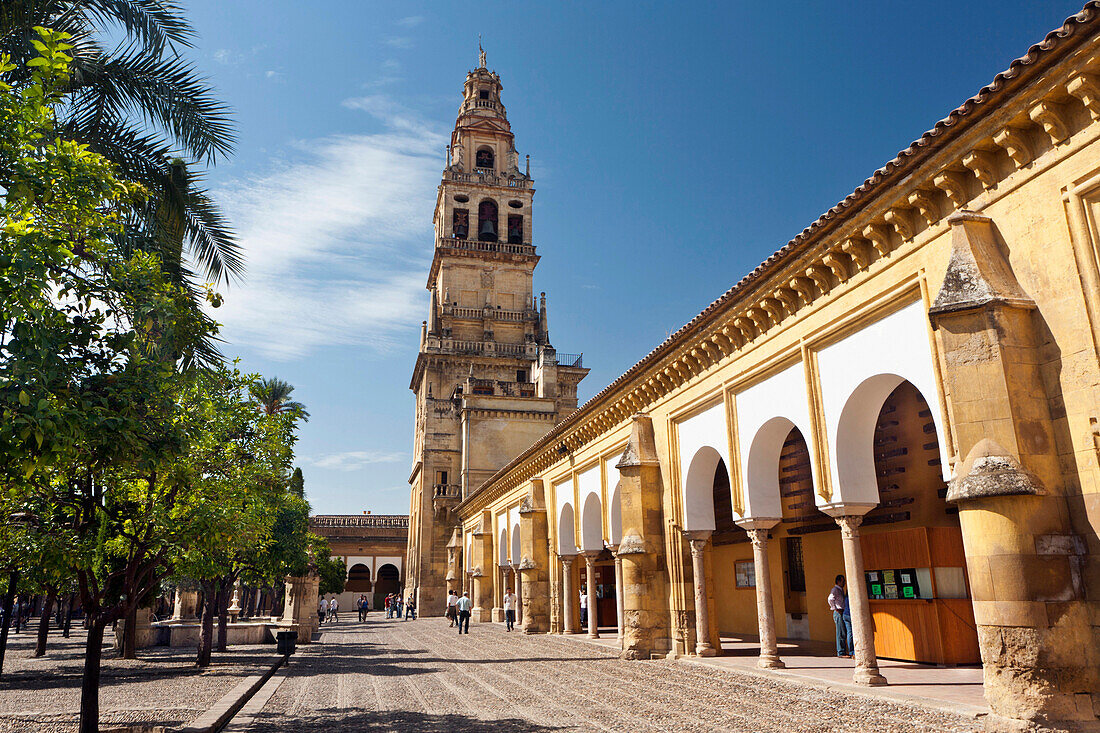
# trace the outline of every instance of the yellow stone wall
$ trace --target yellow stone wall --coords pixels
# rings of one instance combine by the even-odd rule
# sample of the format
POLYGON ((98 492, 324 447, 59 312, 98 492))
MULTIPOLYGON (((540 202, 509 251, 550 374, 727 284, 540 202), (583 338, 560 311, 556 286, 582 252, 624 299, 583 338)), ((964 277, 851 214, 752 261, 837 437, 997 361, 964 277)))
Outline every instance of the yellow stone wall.
MULTIPOLYGON (((968 388, 953 394, 944 377, 943 335, 930 327, 916 338, 934 363, 937 393, 923 395, 943 416, 940 439, 950 460, 950 475, 977 441, 991 433, 1015 434, 1024 467, 1041 470, 1069 500, 1068 523, 1085 543, 1083 592, 1087 597, 1095 647, 1100 622, 1100 471, 1096 422, 1100 415, 1100 292, 1096 288, 1100 186, 1100 91, 1100 44, 1094 15, 1086 28, 1057 49, 1015 69, 1014 74, 886 168, 736 288, 493 477, 458 508, 465 519, 485 509, 496 513, 521 502, 525 483, 535 477, 546 481, 550 548, 558 548, 557 487, 571 476, 574 495, 579 471, 595 462, 615 464, 625 445, 634 413, 652 416, 662 484, 671 634, 681 654, 693 649, 691 562, 680 530, 685 522, 677 425, 703 409, 720 402, 726 414, 733 506, 743 509, 745 492, 739 459, 751 437, 736 434, 737 394, 795 364, 801 365, 811 406, 812 430, 804 437, 817 458, 816 489, 822 503, 840 497, 823 420, 822 396, 830 389, 817 372, 817 352, 915 302, 926 312, 943 284, 952 245, 948 216, 961 208, 992 218, 1011 270, 1036 307, 1037 361, 1026 380, 1008 385, 1010 392, 1048 394, 1054 445, 1042 445, 1026 425, 1006 425, 1006 405, 983 399, 983 386, 1002 378, 977 351, 972 363, 953 361, 968 388), (970 417, 956 422, 957 410, 970 417)), ((711 550, 712 628, 752 633, 755 625, 754 594, 732 588, 732 561, 752 556, 749 543, 711 550)), ((811 638, 832 640, 832 620, 822 608, 834 575, 844 569, 838 532, 804 537, 811 638)), ((783 636, 783 568, 775 540, 769 546, 778 631, 783 636)), ((601 494, 605 507, 611 496, 605 473, 601 494)), ((578 496, 568 497, 580 521, 578 496)), ((866 534, 895 528, 868 527, 866 534)))

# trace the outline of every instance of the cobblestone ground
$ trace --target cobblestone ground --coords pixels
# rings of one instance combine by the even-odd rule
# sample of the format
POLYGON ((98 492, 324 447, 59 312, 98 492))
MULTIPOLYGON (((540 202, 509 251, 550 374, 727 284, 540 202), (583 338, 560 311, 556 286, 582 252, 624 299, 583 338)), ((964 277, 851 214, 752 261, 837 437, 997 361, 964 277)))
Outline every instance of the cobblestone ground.
MULTIPOLYGON (((195 649, 158 647, 140 650, 138 660, 117 659, 109 639, 105 644, 100 693, 101 721, 104 726, 126 724, 174 726, 190 722, 214 704, 246 675, 259 673, 263 662, 275 658, 274 645, 231 646, 225 654, 214 653, 211 667, 204 671, 194 667, 195 649)), ((81 678, 86 634, 77 626, 68 640, 52 630, 46 657, 32 658, 33 636, 30 632, 10 636, 0 687, 0 733, 66 733, 77 729, 81 678)))
POLYGON ((552 731, 842 731, 885 732, 982 730, 977 721, 889 702, 668 660, 637 662, 622 661, 602 647, 562 637, 505 632, 499 625, 471 625, 471 634, 459 637, 443 618, 404 622, 375 616, 365 624, 346 621, 323 629, 323 644, 300 648, 285 680, 256 719, 250 731, 281 733, 328 731, 417 731, 422 733, 552 731))

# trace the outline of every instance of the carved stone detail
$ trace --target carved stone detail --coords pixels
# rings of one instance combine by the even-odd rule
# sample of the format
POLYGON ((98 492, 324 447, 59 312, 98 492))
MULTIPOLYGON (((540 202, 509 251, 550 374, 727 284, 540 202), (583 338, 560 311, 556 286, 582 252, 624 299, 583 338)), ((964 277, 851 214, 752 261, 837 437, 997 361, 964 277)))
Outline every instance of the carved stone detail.
POLYGON ((997 172, 994 158, 989 152, 981 150, 973 150, 965 155, 962 160, 963 165, 972 171, 985 189, 989 189, 997 184, 997 172))
POLYGON ((934 185, 945 192, 950 200, 959 208, 963 208, 969 199, 968 189, 964 175, 957 171, 949 170, 945 170, 935 176, 933 180, 934 185))
POLYGON ((884 216, 886 223, 894 228, 903 241, 907 241, 913 238, 914 232, 907 213, 898 209, 891 209, 886 212, 884 216))
POLYGON ((908 203, 917 209, 920 215, 930 227, 941 218, 939 208, 930 192, 922 190, 918 190, 909 194, 907 198, 908 203))
POLYGON ((1061 105, 1044 99, 1029 110, 1029 115, 1033 122, 1041 125, 1050 138, 1052 143, 1056 145, 1068 138, 1069 134, 1069 129, 1064 116, 1064 110, 1061 105))
POLYGON ((1034 158, 1034 153, 1023 129, 1014 127, 1006 127, 994 135, 993 139, 995 144, 1005 149, 1017 168, 1021 168, 1029 163, 1034 158))
POLYGON ((847 263, 851 261, 851 257, 842 252, 837 252, 835 250, 826 254, 823 258, 823 263, 828 267, 839 282, 843 283, 847 281, 849 276, 847 263))
POLYGON ((888 231, 884 226, 873 223, 868 225, 863 229, 862 233, 865 238, 870 240, 875 250, 883 257, 887 256, 892 249, 888 231))
POLYGON ((1084 104, 1093 120, 1100 120, 1100 77, 1090 74, 1082 73, 1070 80, 1067 85, 1068 92, 1079 99, 1084 104))

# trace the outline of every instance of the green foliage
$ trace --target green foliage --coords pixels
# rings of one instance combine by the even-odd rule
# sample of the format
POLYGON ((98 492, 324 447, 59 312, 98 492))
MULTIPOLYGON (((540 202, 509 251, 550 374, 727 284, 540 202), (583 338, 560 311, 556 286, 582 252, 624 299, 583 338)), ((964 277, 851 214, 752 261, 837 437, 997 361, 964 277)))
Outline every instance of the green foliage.
POLYGON ((156 253, 176 284, 183 284, 192 274, 181 264, 184 252, 213 281, 243 274, 243 257, 229 225, 205 190, 199 166, 231 153, 235 136, 228 108, 182 54, 191 45, 193 31, 177 3, 160 0, 5 0, 0 6, 0 50, 18 65, 8 75, 23 84, 42 63, 34 26, 44 26, 69 33, 72 74, 64 86, 64 103, 58 131, 63 139, 78 141, 114 164, 123 178, 141 183, 150 193, 145 205, 129 210, 125 235, 128 246, 156 253))
POLYGON ((307 422, 310 416, 302 403, 290 400, 294 387, 285 381, 277 378, 262 379, 253 389, 252 394, 260 409, 267 415, 288 414, 307 422))
POLYGON ((323 538, 313 535, 311 552, 319 579, 319 591, 320 595, 333 594, 338 594, 343 592, 347 576, 346 561, 342 558, 331 558, 328 543, 323 538))

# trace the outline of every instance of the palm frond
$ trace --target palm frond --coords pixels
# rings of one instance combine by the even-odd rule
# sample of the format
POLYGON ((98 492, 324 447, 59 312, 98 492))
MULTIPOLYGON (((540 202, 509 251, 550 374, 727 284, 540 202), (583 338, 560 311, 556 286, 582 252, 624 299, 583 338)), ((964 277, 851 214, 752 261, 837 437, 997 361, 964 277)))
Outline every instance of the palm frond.
POLYGON ((182 13, 182 9, 179 4, 170 0, 83 0, 82 4, 89 16, 105 24, 118 25, 128 36, 149 47, 158 50, 175 45, 192 48, 195 32, 182 13))
POLYGON ((198 75, 193 65, 180 57, 166 57, 134 44, 103 55, 96 64, 89 58, 78 79, 74 76, 73 94, 95 94, 100 105, 121 117, 132 116, 156 126, 171 135, 187 157, 211 163, 233 151, 236 140, 229 107, 216 99, 213 89, 206 80, 198 75))

